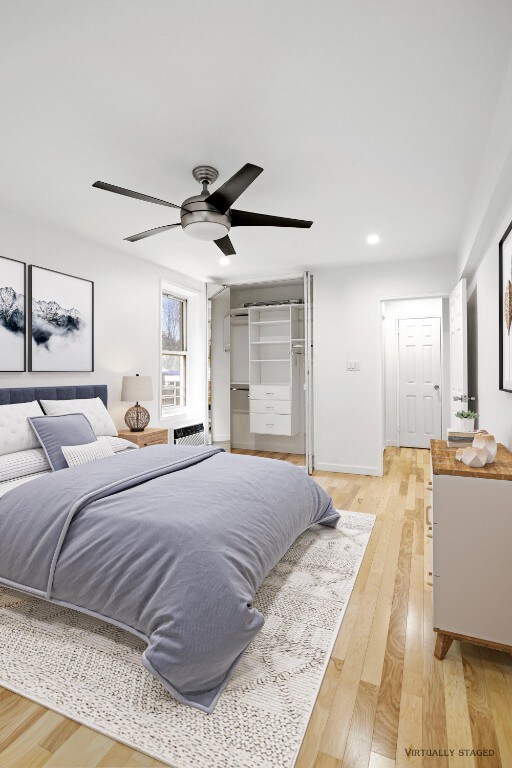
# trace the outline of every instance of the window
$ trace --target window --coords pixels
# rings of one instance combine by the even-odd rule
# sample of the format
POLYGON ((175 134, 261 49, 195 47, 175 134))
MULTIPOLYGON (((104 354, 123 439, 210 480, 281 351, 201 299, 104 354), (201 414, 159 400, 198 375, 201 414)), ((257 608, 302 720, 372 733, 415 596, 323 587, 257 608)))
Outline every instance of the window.
POLYGON ((187 400, 187 300, 176 296, 166 290, 162 290, 161 322, 161 411, 162 417, 170 416, 176 408, 186 406, 187 400))

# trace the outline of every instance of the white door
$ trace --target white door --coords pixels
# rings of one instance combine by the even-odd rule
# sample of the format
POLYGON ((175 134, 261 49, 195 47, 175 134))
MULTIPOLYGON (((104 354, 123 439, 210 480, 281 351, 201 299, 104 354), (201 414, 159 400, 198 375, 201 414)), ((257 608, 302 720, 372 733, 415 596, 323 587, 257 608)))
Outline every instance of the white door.
POLYGON ((230 289, 220 284, 208 283, 205 290, 206 302, 206 340, 207 362, 206 369, 207 373, 205 407, 205 444, 211 444, 215 442, 229 442, 230 436, 230 344, 229 333, 230 289))
POLYGON ((398 389, 399 405, 399 444, 406 447, 429 448, 430 439, 441 439, 442 402, 441 391, 441 318, 399 319, 399 385, 398 389))
POLYGON ((451 428, 458 429, 458 421, 454 414, 459 410, 468 410, 468 359, 467 352, 468 348, 467 333, 467 298, 466 279, 461 279, 450 296, 450 382, 451 404, 451 428))

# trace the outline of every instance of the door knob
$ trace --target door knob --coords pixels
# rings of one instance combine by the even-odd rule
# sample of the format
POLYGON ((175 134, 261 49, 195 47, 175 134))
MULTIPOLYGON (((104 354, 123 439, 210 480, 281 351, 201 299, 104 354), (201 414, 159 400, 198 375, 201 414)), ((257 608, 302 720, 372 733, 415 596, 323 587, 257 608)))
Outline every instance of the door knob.
POLYGON ((437 390, 439 390, 440 386, 439 388, 439 385, 435 384, 437 385, 434 385, 434 389, 437 390))

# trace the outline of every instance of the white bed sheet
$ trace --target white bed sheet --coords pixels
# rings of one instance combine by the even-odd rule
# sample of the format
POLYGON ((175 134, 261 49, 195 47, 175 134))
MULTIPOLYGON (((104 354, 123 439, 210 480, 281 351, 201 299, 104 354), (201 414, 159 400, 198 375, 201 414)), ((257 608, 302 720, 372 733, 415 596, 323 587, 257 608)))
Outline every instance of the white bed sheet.
MULTIPOLYGON (((0 481, 0 498, 13 488, 15 488, 24 483, 45 475, 50 474, 53 470, 49 469, 44 471, 38 472, 33 474, 10 480, 0 481)), ((139 447, 123 438, 109 436, 99 437, 99 441, 107 442, 116 454, 127 450, 136 449, 139 447)))
POLYGON ((6 481, 0 482, 0 498, 6 494, 10 490, 25 483, 42 476, 49 474, 51 474, 51 470, 47 470, 42 472, 41 472, 15 479, 6 481))

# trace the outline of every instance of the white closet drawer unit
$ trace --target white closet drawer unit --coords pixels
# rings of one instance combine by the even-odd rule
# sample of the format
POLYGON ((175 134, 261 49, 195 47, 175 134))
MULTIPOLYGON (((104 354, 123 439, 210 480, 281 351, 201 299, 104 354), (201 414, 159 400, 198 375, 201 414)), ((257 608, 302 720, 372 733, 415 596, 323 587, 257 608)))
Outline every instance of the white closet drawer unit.
POLYGON ((270 415, 257 413, 250 413, 250 432, 260 434, 273 434, 290 436, 292 434, 291 427, 291 415, 275 414, 270 415))
POLYGON ((264 413, 277 414, 291 414, 291 408, 292 404, 290 400, 256 400, 250 400, 250 412, 262 414, 264 413))
POLYGON ((249 396, 252 399, 256 399, 263 400, 267 399, 276 400, 291 400, 291 388, 289 385, 254 384, 250 385, 249 396))

